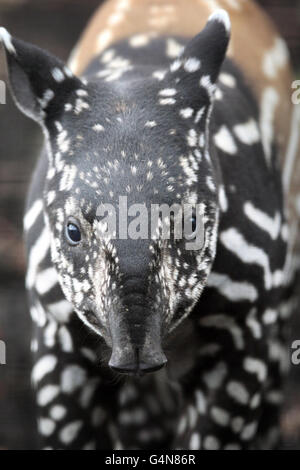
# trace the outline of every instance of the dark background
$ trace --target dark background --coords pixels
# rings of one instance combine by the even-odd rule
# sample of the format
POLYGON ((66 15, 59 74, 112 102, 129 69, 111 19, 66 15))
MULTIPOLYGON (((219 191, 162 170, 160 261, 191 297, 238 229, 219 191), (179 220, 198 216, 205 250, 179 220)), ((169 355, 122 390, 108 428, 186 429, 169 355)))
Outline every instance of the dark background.
MULTIPOLYGON (((40 130, 16 109, 8 95, 7 105, 0 105, 0 338, 7 343, 7 365, 0 365, 0 449, 29 449, 35 447, 35 427, 33 402, 30 390, 30 332, 31 322, 27 307, 24 285, 24 256, 22 240, 22 218, 25 195, 36 158, 37 150, 42 141, 40 130)), ((6 27, 12 34, 46 49, 66 61, 73 46, 91 14, 101 4, 101 0, 0 0, 0 26, 6 27)), ((258 1, 272 17, 289 46, 296 75, 300 77, 300 0, 263 0, 258 1)), ((286 400, 282 420, 282 427, 286 439, 285 448, 300 448, 300 366, 292 366, 286 396, 286 400)), ((291 340, 300 338, 300 314, 295 316, 292 329, 291 340)), ((3 70, 3 63, 0 56, 0 79, 4 79, 3 70)))

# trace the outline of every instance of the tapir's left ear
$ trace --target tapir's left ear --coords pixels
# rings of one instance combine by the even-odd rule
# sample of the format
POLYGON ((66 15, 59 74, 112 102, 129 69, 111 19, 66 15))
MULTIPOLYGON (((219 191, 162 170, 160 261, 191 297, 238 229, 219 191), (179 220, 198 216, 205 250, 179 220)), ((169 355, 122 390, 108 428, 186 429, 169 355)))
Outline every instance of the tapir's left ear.
POLYGON ((225 58, 230 38, 231 26, 229 15, 225 10, 220 9, 215 11, 209 18, 203 30, 196 36, 189 41, 178 58, 171 66, 170 70, 174 79, 177 75, 187 83, 190 76, 191 82, 191 87, 193 87, 195 74, 203 79, 201 83, 206 84, 208 89, 210 84, 214 84, 217 80, 222 64, 225 58))
POLYGON ((0 42, 4 46, 8 71, 9 83, 15 103, 24 114, 41 124, 43 124, 50 112, 58 114, 64 105, 69 94, 75 89, 82 87, 82 83, 79 78, 75 77, 60 60, 39 48, 35 46, 12 37, 5 28, 0 28, 0 42))

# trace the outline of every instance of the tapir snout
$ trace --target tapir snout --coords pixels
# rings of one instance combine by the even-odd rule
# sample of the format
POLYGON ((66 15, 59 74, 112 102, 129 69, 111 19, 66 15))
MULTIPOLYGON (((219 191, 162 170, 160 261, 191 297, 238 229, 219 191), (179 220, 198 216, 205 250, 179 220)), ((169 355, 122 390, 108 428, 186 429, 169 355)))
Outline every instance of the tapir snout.
POLYGON ((141 375, 145 373, 157 371, 167 363, 167 359, 162 349, 161 342, 161 322, 157 314, 149 314, 144 307, 136 306, 122 313, 112 313, 110 317, 110 327, 112 342, 112 354, 109 363, 110 367, 120 373, 141 375))

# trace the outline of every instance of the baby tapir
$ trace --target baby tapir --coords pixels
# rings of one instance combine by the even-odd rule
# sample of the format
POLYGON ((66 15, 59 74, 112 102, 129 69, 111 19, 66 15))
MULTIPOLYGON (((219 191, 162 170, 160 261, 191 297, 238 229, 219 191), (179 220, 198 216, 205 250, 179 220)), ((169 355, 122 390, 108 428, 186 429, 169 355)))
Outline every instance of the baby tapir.
POLYGON ((41 49, 14 38, 2 27, 0 37, 5 50, 10 86, 18 108, 41 125, 46 142, 33 177, 24 221, 28 258, 27 285, 34 328, 32 346, 35 362, 31 376, 36 389, 41 447, 49 449, 245 449, 277 447, 280 437, 278 418, 282 395, 282 381, 286 367, 285 325, 294 305, 293 286, 295 267, 292 262, 298 219, 294 203, 299 182, 297 110, 293 112, 290 95, 292 82, 287 49, 264 14, 251 1, 185 1, 110 0, 96 14, 70 59, 69 67, 41 49), (193 207, 188 218, 182 210, 182 237, 174 236, 175 217, 169 212, 169 237, 163 237, 163 218, 161 210, 153 232, 132 208, 173 207, 193 207), (118 219, 111 230, 109 226, 114 209, 118 219), (129 234, 133 221, 137 230, 129 234))

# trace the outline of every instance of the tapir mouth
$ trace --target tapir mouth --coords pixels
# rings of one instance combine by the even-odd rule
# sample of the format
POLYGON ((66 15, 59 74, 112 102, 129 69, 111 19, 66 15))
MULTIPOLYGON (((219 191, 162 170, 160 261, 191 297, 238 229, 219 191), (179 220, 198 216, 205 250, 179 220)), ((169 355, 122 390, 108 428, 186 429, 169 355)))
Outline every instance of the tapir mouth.
POLYGON ((141 352, 140 348, 135 348, 133 352, 134 352, 133 361, 127 363, 122 361, 122 357, 120 358, 121 360, 116 361, 113 353, 109 362, 109 366, 118 373, 130 375, 143 376, 144 374, 157 371, 163 367, 167 363, 167 359, 163 353, 161 353, 160 357, 155 357, 156 360, 152 357, 149 358, 141 357, 141 352))

